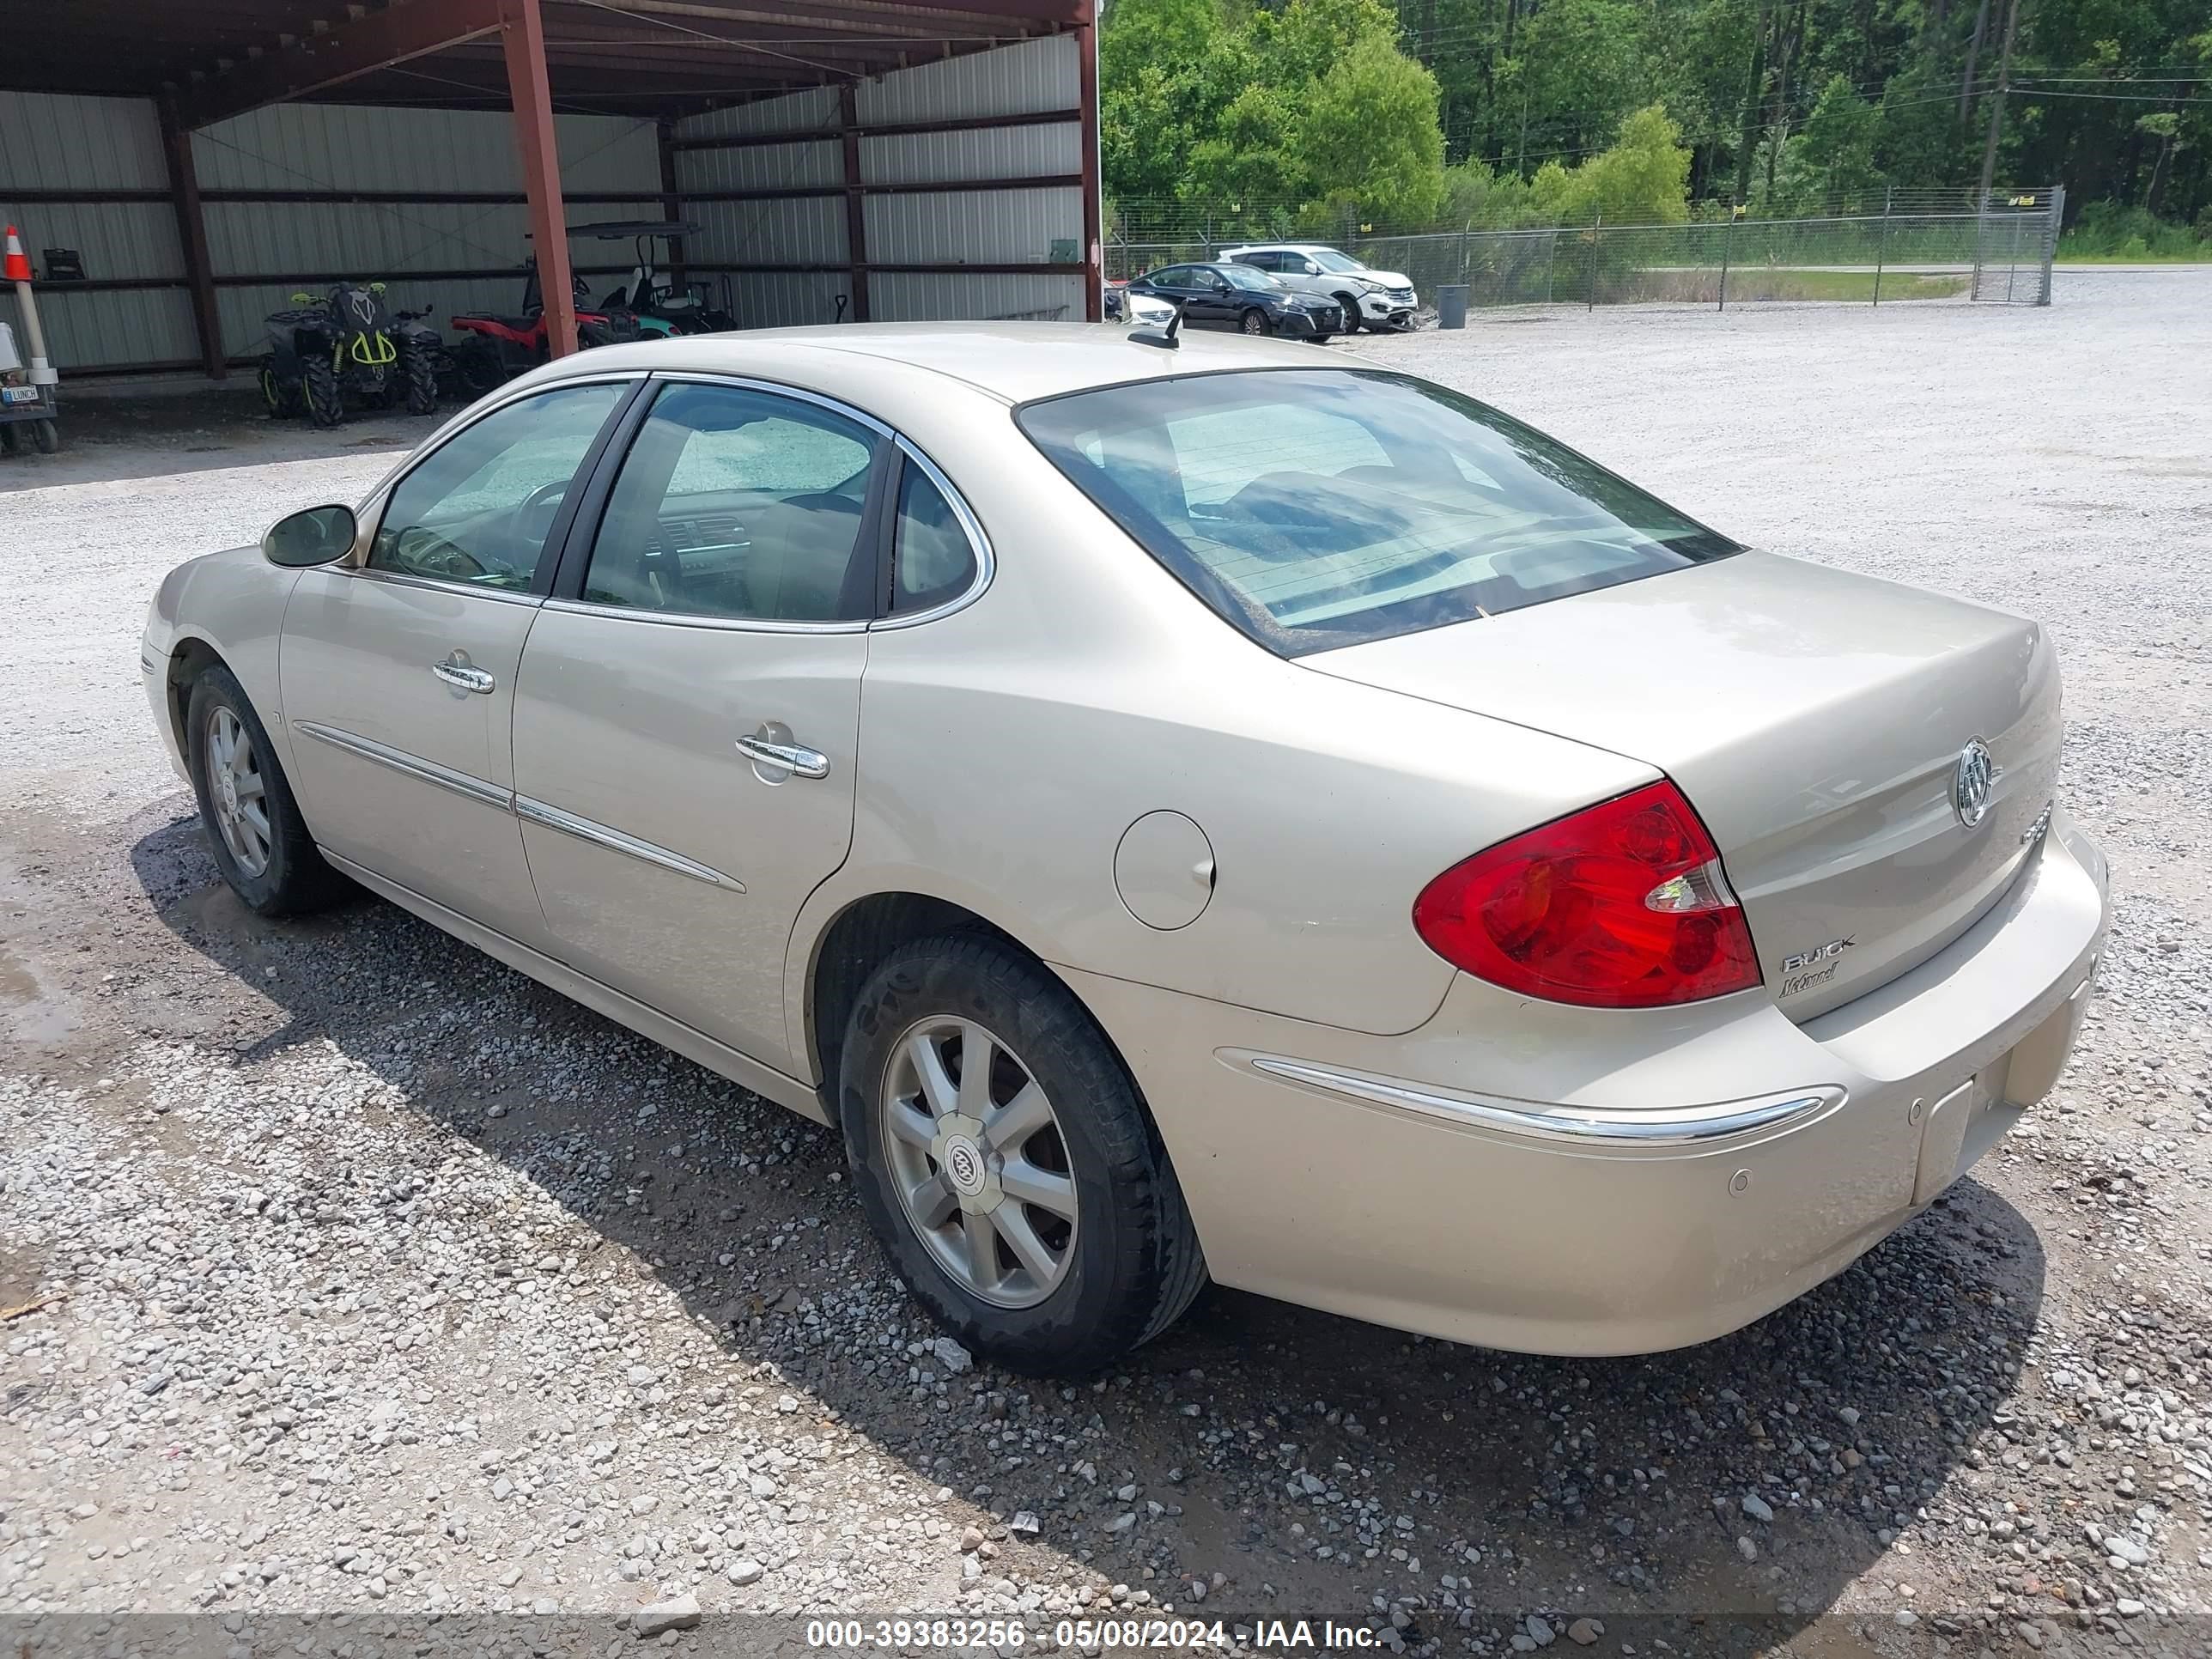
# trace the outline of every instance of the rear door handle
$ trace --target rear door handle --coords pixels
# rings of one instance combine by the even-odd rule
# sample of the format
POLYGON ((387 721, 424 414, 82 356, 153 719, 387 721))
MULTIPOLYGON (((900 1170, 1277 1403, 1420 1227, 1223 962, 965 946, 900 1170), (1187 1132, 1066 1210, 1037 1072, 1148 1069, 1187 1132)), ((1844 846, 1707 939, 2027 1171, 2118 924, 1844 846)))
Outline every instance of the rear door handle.
POLYGON ((431 665, 431 672, 442 681, 458 689, 476 694, 487 695, 495 690, 496 681, 493 674, 471 665, 465 653, 457 649, 447 659, 431 665))
POLYGON ((817 780, 826 777, 830 770, 830 757, 817 750, 796 743, 781 742, 755 733, 735 739, 735 747, 757 762, 785 769, 799 777, 817 780))

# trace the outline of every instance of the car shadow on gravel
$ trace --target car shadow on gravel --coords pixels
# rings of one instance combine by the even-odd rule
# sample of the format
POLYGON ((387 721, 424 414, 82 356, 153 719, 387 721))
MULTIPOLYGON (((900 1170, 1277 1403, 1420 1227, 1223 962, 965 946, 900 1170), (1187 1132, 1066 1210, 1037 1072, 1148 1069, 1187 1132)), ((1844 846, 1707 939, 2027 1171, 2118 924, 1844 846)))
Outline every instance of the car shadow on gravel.
MULTIPOLYGON (((1914 1605, 1887 1586, 1926 1574, 1896 1531, 1934 1516, 1997 1553, 1990 1571, 2027 1577, 1984 1470, 2050 1457, 2007 1410, 2044 1294, 2045 1256, 2028 1221, 1972 1177, 1838 1278, 1737 1334, 1668 1355, 1601 1360, 1532 1358, 1431 1341, 1217 1288, 1173 1331, 1109 1377, 1071 1387, 948 1362, 927 1346, 936 1334, 896 1291, 842 1179, 839 1140, 616 1027, 397 909, 369 899, 299 922, 267 923, 245 911, 217 881, 194 818, 145 834, 131 856, 155 914, 182 944, 231 975, 240 1068, 326 1042, 400 1091, 426 1133, 457 1135, 523 1174, 673 1291, 743 1376, 798 1383, 877 1446, 999 1517, 1038 1516, 1037 1534, 996 1527, 986 1573, 1057 1582, 1070 1561, 1188 1609, 1191 1577, 1209 1578, 1208 1616, 1402 1617, 1407 1638, 1508 1637, 1539 1613, 1557 1631, 1587 1615, 1606 1622, 1606 1649, 1659 1638, 1692 1653, 1752 1651, 1802 1633, 1822 1654, 1868 1650, 1826 1612, 1850 1582, 1872 1572, 1880 1603, 1943 1634, 1990 1616, 1978 1607, 1914 1605)), ((514 1249, 485 1227, 489 1255, 514 1249)))

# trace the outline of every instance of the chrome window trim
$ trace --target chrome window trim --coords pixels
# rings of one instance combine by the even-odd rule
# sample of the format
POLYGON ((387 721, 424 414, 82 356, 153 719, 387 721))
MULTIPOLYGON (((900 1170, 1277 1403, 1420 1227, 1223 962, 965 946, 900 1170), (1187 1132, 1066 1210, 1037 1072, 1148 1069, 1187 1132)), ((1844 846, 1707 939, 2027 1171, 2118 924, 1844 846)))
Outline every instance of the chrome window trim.
POLYGON ((364 566, 339 567, 351 578, 462 596, 537 607, 545 604, 544 596, 508 590, 482 588, 461 583, 364 566))
POLYGON ((518 794, 513 798, 513 809, 520 818, 726 890, 743 894, 747 890, 741 880, 672 851, 529 797, 518 794))
POLYGON ((483 780, 316 721, 293 721, 291 729, 371 762, 507 813, 514 810, 509 792, 483 780))
MULTIPOLYGON (((995 572, 994 553, 987 533, 963 495, 939 466, 904 436, 894 434, 894 441, 902 455, 922 470, 951 506, 969 541, 976 565, 975 574, 968 587, 957 596, 927 610, 880 617, 869 624, 873 630, 886 630, 918 626, 955 612, 975 602, 988 586, 995 572)), ((896 554, 897 502, 890 503, 894 562, 896 554)))
MULTIPOLYGON (((355 548, 335 567, 357 575, 369 575, 439 590, 483 595, 487 590, 409 573, 380 569, 369 563, 391 495, 409 475, 465 431, 490 416, 532 397, 592 385, 625 385, 650 378, 645 370, 610 371, 561 378, 513 390, 510 386, 463 410, 410 453, 373 487, 354 510, 359 528, 355 548)), ((539 602, 542 595, 504 593, 499 597, 539 602)))
POLYGON ((872 626, 865 620, 813 623, 704 616, 592 602, 582 599, 550 599, 543 602, 545 610, 615 620, 750 633, 823 635, 863 634, 872 626))
POLYGON ((1600 1150, 1661 1146, 1695 1146, 1751 1134, 1801 1127, 1844 1105, 1849 1093, 1838 1085, 1819 1085, 1769 1097, 1683 1108, 1620 1109, 1548 1106, 1481 1098, 1270 1054, 1223 1051, 1223 1059, 1241 1060, 1255 1071, 1346 1097, 1452 1122, 1476 1125, 1561 1145, 1600 1150))

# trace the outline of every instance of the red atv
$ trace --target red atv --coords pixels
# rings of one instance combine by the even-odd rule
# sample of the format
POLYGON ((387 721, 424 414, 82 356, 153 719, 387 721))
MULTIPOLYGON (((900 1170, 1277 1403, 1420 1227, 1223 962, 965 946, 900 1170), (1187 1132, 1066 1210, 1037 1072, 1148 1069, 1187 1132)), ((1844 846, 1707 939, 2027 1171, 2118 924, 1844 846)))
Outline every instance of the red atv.
MULTIPOLYGON (((547 329, 534 260, 526 273, 521 314, 453 313, 447 325, 461 337, 449 348, 455 370, 469 398, 475 398, 548 361, 547 329)), ((635 313, 617 307, 592 307, 584 278, 573 279, 579 347, 584 349, 639 339, 643 333, 635 313)))

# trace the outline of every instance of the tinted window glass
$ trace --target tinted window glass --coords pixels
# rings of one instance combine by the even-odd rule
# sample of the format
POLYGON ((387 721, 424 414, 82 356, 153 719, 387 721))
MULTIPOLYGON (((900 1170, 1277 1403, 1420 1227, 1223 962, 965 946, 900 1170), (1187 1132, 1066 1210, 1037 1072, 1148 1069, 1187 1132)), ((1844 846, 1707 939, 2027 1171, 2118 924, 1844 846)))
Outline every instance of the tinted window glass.
POLYGON ((972 584, 977 568, 975 550, 951 503, 925 471, 909 460, 903 465, 895 529, 893 592, 890 610, 895 613, 927 610, 958 596, 972 584))
POLYGON ((812 622, 861 618, 872 614, 870 570, 854 568, 874 443, 869 430, 827 410, 791 398, 734 387, 676 384, 662 390, 626 456, 593 543, 582 597, 592 603, 728 618, 812 622))
POLYGON ((1279 284, 1268 274, 1242 264, 1231 264, 1221 268, 1219 274, 1226 277, 1231 285, 1247 290, 1272 292, 1279 290, 1279 284))
POLYGON ((1224 617, 1274 650, 1295 654, 1447 625, 1668 571, 1736 551, 1737 546, 1534 430, 1470 398, 1406 376, 1326 369, 1193 376, 1084 392, 1032 404, 1018 414, 1022 428, 1065 474, 1224 617))
POLYGON ((629 388, 627 384, 600 384, 555 390, 507 406, 465 428, 401 479, 384 512, 369 558, 371 568, 507 591, 529 591, 550 532, 574 475, 608 415, 629 388))
POLYGON ((1142 283, 1158 287, 1180 287, 1187 284, 1189 270, 1188 267, 1170 267, 1158 270, 1139 279, 1142 283))

